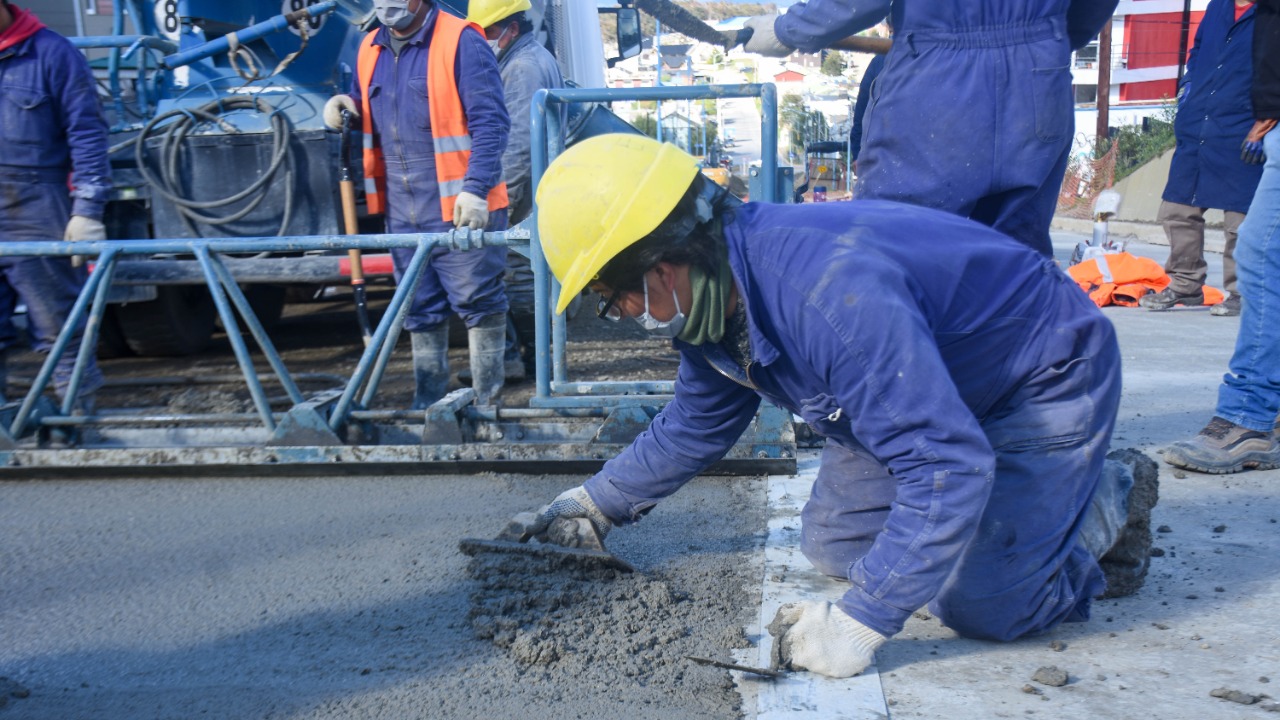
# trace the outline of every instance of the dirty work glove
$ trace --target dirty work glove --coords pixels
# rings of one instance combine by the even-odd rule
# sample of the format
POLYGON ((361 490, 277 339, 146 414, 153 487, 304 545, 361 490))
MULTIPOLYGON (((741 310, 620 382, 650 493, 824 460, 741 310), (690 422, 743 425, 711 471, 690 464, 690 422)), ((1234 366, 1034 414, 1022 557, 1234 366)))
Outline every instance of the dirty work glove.
POLYGON ((534 535, 544 535, 553 522, 558 519, 570 519, 583 518, 588 520, 602 539, 606 536, 612 527, 612 523, 602 512, 582 485, 562 493, 538 512, 539 517, 533 528, 534 535))
POLYGON ((1242 144, 1241 159, 1248 164, 1263 164, 1266 160, 1263 143, 1264 136, 1276 126, 1278 120, 1272 119, 1257 120, 1246 137, 1242 144))
POLYGON ((862 624, 828 601, 809 601, 781 606, 767 629, 774 637, 773 666, 799 670, 804 669, 834 678, 852 677, 862 672, 873 662, 875 650, 886 641, 886 637, 862 624))
POLYGON ((743 46, 745 51, 771 57, 785 57, 790 55, 796 50, 784 44, 777 38, 774 28, 778 15, 750 17, 744 26, 752 31, 751 37, 743 46))
POLYGON ((325 103, 322 113, 324 124, 331 129, 342 129, 342 111, 346 110, 356 119, 360 118, 360 113, 350 95, 340 94, 332 97, 325 103))
POLYGON ((79 215, 73 215, 66 226, 64 233, 64 241, 99 241, 107 239, 105 225, 99 220, 79 215))
POLYGON ((483 230, 488 223, 489 216, 487 200, 467 192, 461 192, 457 197, 454 209, 454 225, 458 228, 468 227, 473 230, 483 230))

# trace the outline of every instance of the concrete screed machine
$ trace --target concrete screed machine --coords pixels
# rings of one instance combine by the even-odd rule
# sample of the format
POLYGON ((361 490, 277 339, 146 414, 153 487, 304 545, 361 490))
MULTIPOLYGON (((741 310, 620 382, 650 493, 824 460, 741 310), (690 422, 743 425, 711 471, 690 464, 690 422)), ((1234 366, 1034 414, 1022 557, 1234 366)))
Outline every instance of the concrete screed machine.
MULTIPOLYGON (((133 473, 199 467, 212 472, 253 472, 263 466, 306 473, 368 471, 374 466, 449 471, 485 468, 571 470, 597 467, 642 431, 671 393, 672 382, 570 382, 564 368, 565 318, 550 316, 554 283, 541 258, 532 221, 502 233, 381 234, 381 219, 361 217, 359 236, 345 223, 337 179, 345 152, 348 133, 332 132, 321 121, 325 101, 350 87, 359 39, 376 23, 369 0, 116 0, 111 35, 72 38, 89 55, 110 95, 104 101, 111 128, 111 161, 115 186, 106 214, 109 242, 75 245, 93 269, 67 327, 87 321, 84 358, 98 339, 101 354, 189 355, 205 348, 220 321, 239 363, 255 413, 148 414, 103 408, 93 417, 78 417, 46 396, 53 365, 73 334, 66 327, 22 401, 0 408, 0 470, 11 476, 65 475, 68 470, 133 473), (537 395, 526 408, 476 407, 469 387, 452 393, 425 411, 378 408, 374 400, 416 283, 432 247, 446 245, 464 250, 482 243, 508 245, 530 257, 534 268, 531 315, 537 317, 537 395), (304 394, 267 334, 293 289, 350 284, 353 268, 389 282, 393 247, 414 247, 416 253, 350 378, 339 388, 304 394), (73 447, 53 448, 47 440, 60 429, 78 440, 73 447), (261 375, 273 375, 285 397, 268 398, 261 375), (255 365, 244 336, 254 339, 262 359, 255 365)), ((603 90, 605 65, 641 51, 639 12, 625 4, 579 0, 534 0, 530 16, 572 89, 538 94, 532 117, 511 119, 533 122, 535 182, 551 156, 577 138, 601 132, 633 130, 602 106, 610 100, 679 98, 681 88, 603 90), (600 28, 607 16, 617 45, 607 58, 600 28)), ((722 467, 736 471, 793 468, 794 436, 787 413, 766 407, 722 467)), ((759 96, 775 107, 772 85, 684 88, 696 97, 759 96)), ((0 254, 73 255, 69 243, 3 243, 0 254)), ((765 134, 776 139, 776 111, 766 114, 765 134)), ((441 2, 464 14, 465 0, 441 2)))

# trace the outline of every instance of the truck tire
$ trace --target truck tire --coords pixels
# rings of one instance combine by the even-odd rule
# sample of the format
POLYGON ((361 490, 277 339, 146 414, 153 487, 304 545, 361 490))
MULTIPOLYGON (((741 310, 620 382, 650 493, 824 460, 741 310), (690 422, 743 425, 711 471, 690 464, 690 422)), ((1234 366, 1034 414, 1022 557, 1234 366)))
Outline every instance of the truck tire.
POLYGON ((126 340, 116 315, 116 306, 109 304, 104 313, 99 331, 96 355, 98 359, 111 359, 131 356, 133 353, 126 340))
POLYGON ((158 296, 154 301, 121 305, 116 308, 120 326, 130 349, 139 356, 186 356, 202 351, 208 346, 215 326, 216 309, 207 288, 199 285, 157 286, 158 296))
POLYGON ((265 330, 270 330, 277 325, 282 316, 287 297, 287 287, 283 285, 262 285, 255 284, 241 287, 252 310, 265 330))

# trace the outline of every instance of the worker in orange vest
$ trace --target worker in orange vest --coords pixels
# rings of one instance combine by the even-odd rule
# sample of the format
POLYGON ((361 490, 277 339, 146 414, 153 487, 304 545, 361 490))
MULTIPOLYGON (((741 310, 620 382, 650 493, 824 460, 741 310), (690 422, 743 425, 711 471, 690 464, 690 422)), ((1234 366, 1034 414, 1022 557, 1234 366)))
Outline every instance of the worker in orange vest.
MULTIPOLYGON (((481 27, 444 12, 430 0, 374 0, 375 12, 382 26, 368 33, 361 44, 351 94, 332 97, 323 109, 326 125, 340 127, 343 110, 359 118, 364 138, 365 195, 370 214, 385 214, 387 233, 444 232, 455 227, 496 231, 508 228, 508 202, 501 164, 510 129, 497 63, 481 27)), ((423 273, 404 324, 412 339, 415 380, 414 408, 422 409, 444 396, 449 380, 447 351, 449 313, 456 312, 468 327, 471 367, 478 405, 492 405, 503 384, 503 357, 508 304, 503 283, 506 247, 489 247, 462 252, 437 247, 423 273)), ((392 250, 398 281, 412 258, 412 248, 392 250)))

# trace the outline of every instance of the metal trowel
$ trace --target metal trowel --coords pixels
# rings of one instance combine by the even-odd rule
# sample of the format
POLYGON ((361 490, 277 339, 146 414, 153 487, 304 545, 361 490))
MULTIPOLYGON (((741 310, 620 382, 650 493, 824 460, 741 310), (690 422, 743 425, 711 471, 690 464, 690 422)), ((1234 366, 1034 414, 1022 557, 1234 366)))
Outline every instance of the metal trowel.
POLYGON ((606 550, 602 538, 590 521, 585 518, 558 518, 551 523, 543 536, 545 541, 536 540, 531 529, 539 518, 534 512, 525 512, 516 515, 494 539, 465 538, 460 541, 459 548, 465 555, 472 556, 482 553, 501 553, 579 559, 585 564, 615 569, 624 572, 634 572, 636 568, 606 550))

